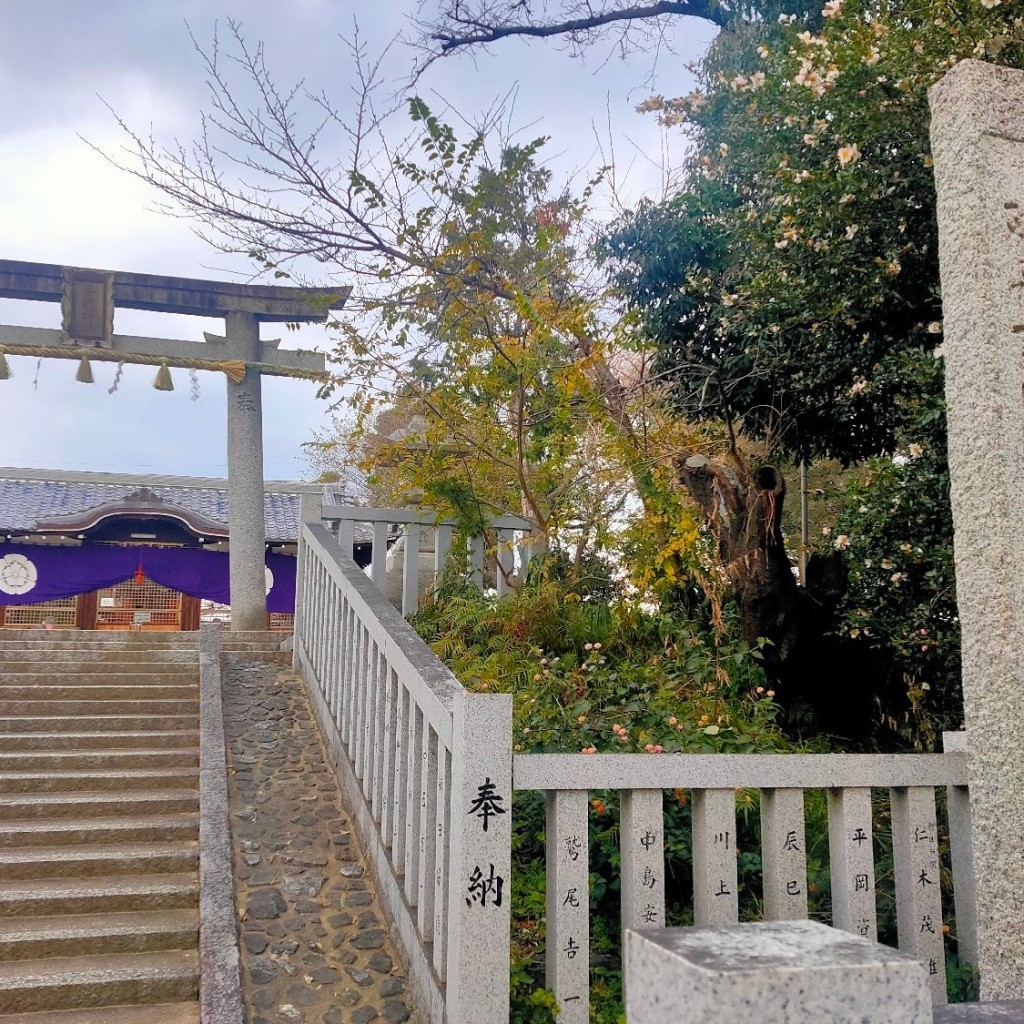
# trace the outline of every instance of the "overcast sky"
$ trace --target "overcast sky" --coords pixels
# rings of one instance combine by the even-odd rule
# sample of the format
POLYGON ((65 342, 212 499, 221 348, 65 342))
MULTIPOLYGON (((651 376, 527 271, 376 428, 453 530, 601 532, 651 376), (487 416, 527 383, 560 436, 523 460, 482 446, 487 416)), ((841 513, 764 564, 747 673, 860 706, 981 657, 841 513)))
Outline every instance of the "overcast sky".
MULTIPOLYGON (((268 63, 279 82, 303 79, 343 104, 352 86, 349 56, 338 35, 350 33, 354 15, 370 50, 376 52, 404 27, 413 0, 201 0, 0 0, 4 23, 0 46, 0 258, 161 274, 249 281, 252 267, 217 254, 193 235, 187 223, 153 211, 155 197, 146 186, 109 165, 79 138, 114 153, 123 140, 100 96, 130 124, 163 140, 194 138, 206 97, 204 74, 184 22, 205 45, 217 19, 239 18, 248 37, 265 41, 268 63)), ((117 393, 109 394, 115 364, 94 363, 95 385, 74 382, 75 362, 62 360, 37 361, 7 355, 14 379, 0 382, 0 466, 222 476, 226 473, 223 376, 201 372, 199 401, 192 401, 187 373, 175 369, 173 394, 152 390, 153 367, 126 367, 117 393)), ((560 176, 601 163, 593 127, 608 141, 608 123, 627 196, 658 190, 657 158, 664 142, 652 119, 632 112, 644 95, 649 59, 575 61, 549 44, 508 41, 492 52, 439 61, 417 86, 432 104, 438 94, 470 117, 518 84, 513 124, 527 128, 525 136, 551 135, 547 151, 560 176)), ((269 479, 297 479, 309 474, 300 446, 325 419, 327 408, 310 383, 264 378, 265 475, 269 479)), ((657 90, 669 96, 690 90, 685 61, 699 56, 712 36, 709 24, 686 18, 675 33, 679 56, 659 60, 657 90)), ((118 310, 115 332, 202 340, 203 330, 222 333, 223 323, 118 310)), ((60 311, 55 304, 0 300, 0 323, 58 327, 60 311)), ((323 328, 283 335, 284 347, 332 347, 323 328)), ((396 81, 408 70, 413 54, 399 45, 391 50, 386 68, 396 81)), ((264 325, 263 337, 283 336, 279 325, 264 325)))

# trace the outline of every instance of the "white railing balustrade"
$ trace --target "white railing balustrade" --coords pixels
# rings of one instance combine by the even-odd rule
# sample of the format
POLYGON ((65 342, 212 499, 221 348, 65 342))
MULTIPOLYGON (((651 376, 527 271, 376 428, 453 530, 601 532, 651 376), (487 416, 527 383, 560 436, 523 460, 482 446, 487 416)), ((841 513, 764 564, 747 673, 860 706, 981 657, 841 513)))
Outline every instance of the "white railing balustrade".
POLYGON ((546 792, 547 931, 546 982, 560 1006, 559 1024, 585 1024, 589 1021, 588 806, 591 791, 616 792, 620 797, 621 928, 665 927, 664 790, 689 790, 692 809, 694 916, 696 925, 736 924, 739 912, 736 825, 736 790, 760 791, 764 920, 800 920, 809 916, 804 791, 825 790, 827 797, 833 926, 875 940, 878 935, 871 789, 889 790, 899 947, 923 960, 930 973, 933 1003, 944 1003, 947 996, 935 787, 946 787, 958 943, 962 962, 976 964, 976 918, 965 751, 958 746, 959 734, 947 734, 947 753, 895 755, 604 755, 514 754, 513 789, 546 792))
MULTIPOLYGON (((396 523, 404 532, 401 609, 410 615, 438 577, 453 543, 454 527, 423 511, 321 506, 314 497, 304 496, 296 592, 295 663, 303 675, 349 809, 409 966, 410 996, 422 1019, 435 1024, 508 1024, 512 791, 546 792, 546 982, 560 1004, 559 1024, 588 1024, 590 1011, 589 860, 588 817, 591 792, 615 792, 620 798, 621 928, 656 928, 666 926, 664 791, 687 790, 692 807, 693 915, 697 925, 736 923, 739 914, 736 791, 759 790, 764 918, 796 921, 809 915, 804 792, 817 789, 826 793, 833 926, 875 940, 877 929, 872 790, 889 791, 899 948, 921 958, 929 970, 934 1003, 946 1001, 940 872, 952 870, 960 959, 977 964, 976 908, 965 748, 961 734, 945 734, 945 753, 928 755, 516 754, 511 753, 512 703, 510 696, 468 693, 427 647, 388 599, 384 553, 396 523), (369 577, 351 559, 356 526, 362 522, 372 534, 374 555, 369 577), (950 864, 940 860, 935 788, 946 787, 950 864), (420 574, 432 539, 431 581, 420 574)), ((529 558, 525 520, 506 516, 493 522, 502 567, 522 573, 529 558)), ((469 541, 470 577, 484 584, 484 539, 469 541)), ((498 571, 497 590, 506 592, 506 575, 498 571)))
MULTIPOLYGON (((402 548, 400 606, 404 616, 416 613, 423 590, 433 588, 447 561, 455 533, 455 523, 441 519, 433 511, 418 509, 383 509, 353 506, 326 505, 321 508, 321 518, 331 529, 344 551, 352 552, 357 524, 371 530, 373 556, 370 568, 371 579, 381 593, 387 593, 386 554, 393 529, 400 528, 402 548), (429 556, 431 580, 422 580, 424 556, 429 556)), ((517 516, 501 516, 491 520, 488 527, 494 533, 497 542, 491 554, 497 564, 496 589, 499 597, 507 593, 518 555, 519 573, 523 574, 530 560, 531 548, 525 539, 533 528, 531 521, 517 516)), ((486 550, 483 536, 468 539, 468 563, 470 580, 483 587, 486 550)))
POLYGON ((312 520, 303 525, 295 659, 310 691, 316 716, 360 838, 409 965, 411 997, 422 1019, 438 1024, 505 1024, 509 1013, 512 697, 467 693, 350 557, 351 544, 338 542, 327 528, 312 520))

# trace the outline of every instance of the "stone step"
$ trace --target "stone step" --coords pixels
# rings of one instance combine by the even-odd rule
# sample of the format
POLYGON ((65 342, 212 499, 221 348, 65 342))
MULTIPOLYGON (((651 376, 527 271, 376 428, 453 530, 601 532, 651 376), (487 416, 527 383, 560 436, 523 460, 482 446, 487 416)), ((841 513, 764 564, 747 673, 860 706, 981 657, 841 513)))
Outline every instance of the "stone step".
POLYGON ((197 952, 180 950, 132 954, 115 954, 18 961, 0 964, 0 1013, 40 1010, 58 1010, 68 1006, 80 1008, 136 1003, 147 1004, 197 999, 199 978, 198 956, 197 952))
MULTIPOLYGON (((15 644, 52 644, 58 646, 77 646, 115 649, 130 646, 150 646, 156 649, 198 648, 199 634, 195 631, 190 632, 117 630, 104 630, 92 631, 21 629, 14 627, 2 627, 0 631, 0 648, 15 644)), ((263 646, 280 645, 290 634, 287 630, 267 631, 234 631, 222 630, 221 635, 221 647, 245 645, 263 646)))
POLYGON ((54 847, 14 847, 0 850, 0 883, 16 880, 39 879, 68 879, 163 873, 183 873, 198 870, 198 841, 88 845, 65 845, 54 847))
POLYGON ((96 1009, 67 1009, 30 1013, 0 1014, 0 1024, 200 1024, 200 1014, 198 1001, 167 1004, 156 1004, 145 1006, 107 1006, 96 1009))
POLYGON ((146 842, 194 840, 198 834, 198 814, 190 813, 137 815, 132 817, 89 817, 53 819, 49 820, 23 819, 0 820, 0 849, 28 846, 146 842))
POLYGON ((142 790, 119 794, 99 792, 58 792, 0 795, 0 820, 56 819, 65 817, 76 818, 88 816, 130 816, 197 811, 198 791, 186 789, 168 789, 164 790, 142 790))
POLYGON ((41 677, 39 682, 29 683, 13 683, 0 674, 0 713, 6 710, 8 701, 84 700, 91 701, 126 700, 186 700, 195 701, 198 697, 198 682, 167 683, 154 681, 133 683, 124 683, 117 677, 96 677, 94 682, 80 683, 81 677, 71 677, 63 683, 54 683, 51 676, 41 677))
POLYGON ((197 789, 199 782, 198 766, 163 767, 149 766, 131 770, 91 769, 19 771, 5 771, 0 761, 0 794, 84 791, 111 791, 122 792, 134 790, 179 789, 197 789))
POLYGON ((48 732, 33 732, 7 733, 0 735, 0 751, 14 751, 33 750, 54 751, 62 749, 104 749, 112 747, 129 748, 180 748, 190 746, 198 746, 199 734, 197 730, 170 730, 159 730, 48 732))
POLYGON ((6 659, 31 665, 48 664, 59 665, 62 671, 69 665, 92 665, 143 664, 194 669, 198 664, 198 647, 182 648, 135 649, 131 648, 113 649, 98 648, 84 649, 79 646, 54 647, 43 644, 36 646, 9 647, 3 643, 3 631, 0 629, 0 665, 6 659))
POLYGON ((191 909, 113 914, 100 914, 0 919, 0 961, 83 955, 94 953, 143 952, 159 950, 196 948, 198 934, 198 911, 191 909))
MULTIPOLYGON (((12 637, 16 630, 0 629, 0 651, 11 650, 36 650, 47 646, 55 650, 172 650, 199 651, 199 640, 194 633, 163 634, 170 640, 156 640, 153 634, 141 635, 125 632, 106 640, 92 639, 84 640, 74 639, 76 634, 51 632, 43 634, 43 640, 36 637, 12 637)), ((242 640, 221 639, 220 650, 279 650, 290 634, 284 633, 275 633, 264 639, 242 640)), ((93 638, 104 634, 92 634, 93 638)), ((80 633, 80 637, 89 635, 80 633)))
POLYGON ((6 882, 0 890, 0 917, 30 917, 85 914, 95 914, 194 908, 198 906, 198 878, 196 872, 175 874, 126 876, 115 878, 72 879, 32 879, 6 882))
POLYGON ((161 749, 110 749, 58 751, 0 751, 0 772, 87 770, 100 770, 123 771, 129 769, 170 768, 198 768, 198 747, 188 747, 161 749))
POLYGON ((116 659, 110 654, 98 653, 93 657, 71 659, 54 657, 56 652, 50 652, 50 657, 45 657, 43 652, 39 652, 40 656, 32 659, 10 656, 0 656, 0 674, 13 673, 58 675, 65 678, 70 675, 116 674, 120 673, 176 676, 181 675, 194 676, 198 670, 197 658, 193 657, 188 661, 173 661, 161 660, 158 652, 149 652, 144 659, 139 655, 135 655, 132 660, 116 659))
MULTIPOLYGON (((129 728, 110 730, 95 728, 82 732, 82 724, 76 723, 78 729, 70 729, 66 732, 5 732, 0 720, 0 752, 20 751, 103 750, 116 746, 125 749, 141 748, 147 750, 164 748, 179 749, 183 746, 199 746, 199 730, 178 726, 165 729, 141 728, 134 722, 129 728)), ((188 716, 188 725, 194 724, 192 717, 188 716)))
POLYGON ((194 714, 174 715, 122 714, 118 715, 103 714, 102 705, 97 705, 98 713, 69 716, 63 715, 43 715, 0 718, 0 749, 3 742, 3 735, 9 733, 81 733, 94 731, 105 733, 124 731, 129 732, 145 732, 188 731, 196 727, 198 717, 194 714))
POLYGON ((192 699, 97 700, 66 700, 57 698, 52 700, 6 700, 0 703, 0 717, 14 717, 25 716, 95 714, 128 715, 132 714, 173 715, 198 714, 198 700, 192 699))

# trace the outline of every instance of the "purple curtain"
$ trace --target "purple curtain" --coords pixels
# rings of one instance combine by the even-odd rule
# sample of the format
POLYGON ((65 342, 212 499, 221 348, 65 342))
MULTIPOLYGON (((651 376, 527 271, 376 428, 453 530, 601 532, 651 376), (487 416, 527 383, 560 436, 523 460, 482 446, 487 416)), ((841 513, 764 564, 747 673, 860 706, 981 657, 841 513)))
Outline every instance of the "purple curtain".
MULTIPOLYGON (((0 605, 33 604, 111 587, 135 575, 140 566, 146 577, 163 586, 203 599, 230 605, 228 553, 179 548, 94 546, 73 547, 36 545, 0 544, 0 605)), ((269 612, 294 613, 296 558, 268 553, 265 559, 269 589, 267 600, 269 612)))

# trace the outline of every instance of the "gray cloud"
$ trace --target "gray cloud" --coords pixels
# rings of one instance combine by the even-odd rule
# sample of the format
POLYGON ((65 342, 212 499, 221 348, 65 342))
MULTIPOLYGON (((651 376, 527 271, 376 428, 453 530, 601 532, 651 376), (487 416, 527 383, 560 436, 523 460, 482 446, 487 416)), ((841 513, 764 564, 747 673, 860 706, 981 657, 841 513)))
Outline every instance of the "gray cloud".
MULTIPOLYGON (((142 132, 152 127, 161 139, 193 137, 206 94, 202 65, 185 28, 186 19, 203 46, 210 42, 216 20, 241 19, 248 39, 265 41, 268 63, 282 84, 305 78, 310 88, 324 90, 343 106, 352 86, 351 59, 339 35, 350 33, 357 15, 371 53, 379 51, 404 25, 412 0, 389 0, 370 7, 359 0, 221 0, 151 0, 34 0, 4 4, 4 31, 0 37, 0 219, 5 244, 0 256, 188 276, 247 277, 246 262, 213 253, 192 235, 186 223, 150 212, 155 199, 143 186, 108 165, 78 139, 82 135, 109 151, 121 140, 98 94, 142 132)), ((218 375, 203 374, 203 399, 190 403, 186 376, 176 371, 177 392, 168 396, 150 390, 152 371, 128 368, 118 394, 107 396, 111 367, 97 368, 98 386, 73 383, 74 363, 52 361, 44 365, 37 391, 31 387, 35 364, 17 358, 14 382, 0 382, 0 465, 214 474, 225 466, 222 386, 218 375)), ((511 41, 493 53, 440 62, 420 81, 420 91, 439 108, 443 98, 469 117, 519 83, 513 120, 528 137, 549 134, 560 175, 594 162, 596 145, 590 126, 610 118, 621 163, 634 159, 634 149, 658 153, 658 129, 632 113, 647 66, 642 56, 627 64, 612 60, 601 69, 575 62, 549 45, 511 41)), ((281 380, 266 383, 266 468, 268 476, 297 476, 303 468, 300 445, 326 414, 309 385, 281 380)), ((201 339, 204 323, 179 317, 172 326, 135 314, 118 314, 117 330, 201 339)), ((0 302, 0 323, 51 323, 56 311, 33 304, 0 302)), ((680 37, 696 57, 710 38, 706 24, 681 22, 680 37)), ((690 88, 681 60, 661 63, 666 94, 690 88)), ((387 60, 387 73, 397 81, 409 68, 411 52, 396 46, 387 60)), ((634 190, 658 184, 655 165, 637 160, 634 190)), ((328 345, 322 331, 284 340, 286 345, 328 345)))

